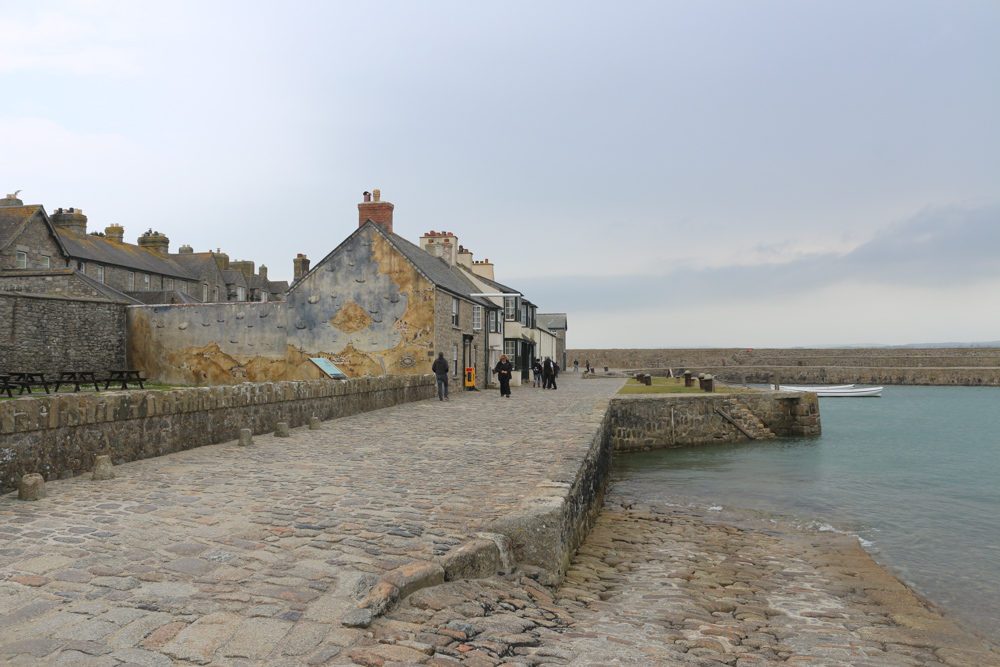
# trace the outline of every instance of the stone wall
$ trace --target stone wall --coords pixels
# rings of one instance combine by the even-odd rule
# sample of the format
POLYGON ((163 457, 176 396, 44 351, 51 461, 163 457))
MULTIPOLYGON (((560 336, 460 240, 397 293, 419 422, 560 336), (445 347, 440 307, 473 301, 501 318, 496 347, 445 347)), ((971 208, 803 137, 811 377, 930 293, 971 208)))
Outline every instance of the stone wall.
POLYGON ((7 247, 0 252, 0 270, 17 269, 17 252, 23 252, 26 256, 26 269, 62 268, 67 266, 67 260, 62 250, 56 242, 47 225, 39 208, 22 230, 7 247))
POLYGON ((91 298, 107 300, 107 297, 82 279, 72 269, 64 268, 49 270, 34 270, 0 271, 0 291, 8 293, 20 293, 91 298))
POLYGON ((105 376, 109 370, 126 368, 125 335, 125 305, 103 299, 77 298, 32 294, 0 293, 0 371, 36 371, 45 373, 47 377, 57 378, 60 371, 69 370, 91 371, 105 376))
POLYGON ((0 493, 12 490, 24 473, 39 473, 49 480, 91 471, 96 455, 108 454, 116 464, 237 439, 241 428, 251 428, 255 434, 271 432, 280 420, 293 427, 306 424, 312 415, 326 420, 432 397, 435 391, 433 375, 407 375, 336 381, 257 383, 164 391, 102 392, 98 394, 65 394, 0 402, 0 493))
POLYGON ((987 386, 1000 386, 1000 348, 880 348, 858 349, 761 349, 729 348, 707 349, 607 349, 569 350, 569 357, 587 361, 600 370, 605 366, 616 369, 627 369, 663 375, 669 367, 676 372, 686 369, 714 374, 739 383, 745 374, 748 382, 766 382, 771 372, 777 372, 783 382, 805 384, 847 383, 987 386))
POLYGON ((611 444, 615 452, 639 451, 663 448, 749 440, 742 432, 716 412, 717 408, 732 414, 735 405, 746 407, 767 427, 777 435, 818 435, 821 431, 818 399, 815 394, 805 394, 790 392, 757 392, 742 394, 737 398, 732 394, 674 395, 620 395, 611 400, 611 444))

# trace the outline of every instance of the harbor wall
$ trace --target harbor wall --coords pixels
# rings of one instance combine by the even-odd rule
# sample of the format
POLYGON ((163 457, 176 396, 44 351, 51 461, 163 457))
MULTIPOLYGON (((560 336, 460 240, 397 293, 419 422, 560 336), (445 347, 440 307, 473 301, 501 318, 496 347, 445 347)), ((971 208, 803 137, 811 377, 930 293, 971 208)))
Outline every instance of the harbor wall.
POLYGON ((144 390, 122 392, 78 393, 0 401, 0 494, 13 490, 24 473, 39 473, 47 480, 70 477, 91 471, 96 455, 109 455, 115 464, 144 459, 201 446, 236 440, 242 428, 251 428, 254 434, 273 432, 278 422, 287 422, 290 427, 305 425, 312 416, 327 420, 432 397, 436 391, 434 375, 397 375, 337 381, 250 383, 210 387, 176 388, 170 391, 144 390))
POLYGON ((614 452, 644 451, 652 449, 747 441, 748 437, 715 410, 719 409, 731 415, 742 409, 748 410, 768 429, 776 435, 785 436, 819 435, 821 431, 819 404, 816 394, 789 392, 753 392, 739 395, 738 399, 732 394, 674 395, 620 395, 613 398, 610 405, 611 443, 614 452))
POLYGON ((1000 348, 942 348, 924 349, 902 348, 837 349, 833 350, 716 348, 712 349, 649 349, 569 350, 568 356, 583 363, 588 360, 600 371, 604 367, 633 370, 663 376, 668 368, 677 373, 683 370, 711 373, 732 382, 740 382, 745 375, 748 382, 767 382, 771 373, 777 373, 783 382, 803 384, 824 384, 837 383, 965 386, 1000 386, 1000 348))

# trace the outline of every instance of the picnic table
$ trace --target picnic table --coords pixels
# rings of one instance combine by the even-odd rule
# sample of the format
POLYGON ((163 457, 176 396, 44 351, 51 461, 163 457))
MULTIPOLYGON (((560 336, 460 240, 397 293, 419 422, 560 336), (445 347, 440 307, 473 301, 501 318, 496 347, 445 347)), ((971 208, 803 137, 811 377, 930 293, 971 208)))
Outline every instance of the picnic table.
POLYGON ((109 377, 106 382, 105 389, 108 389, 111 383, 118 384, 120 381, 122 390, 128 389, 128 383, 132 382, 133 384, 137 383, 141 389, 144 389, 143 383, 145 379, 141 377, 141 370, 111 370, 109 377))
POLYGON ((98 381, 94 372, 82 371, 62 371, 59 380, 55 382, 54 390, 57 392, 62 384, 74 384, 74 391, 81 391, 81 384, 89 385, 93 383, 95 391, 99 391, 98 381))
POLYGON ((11 372, 7 380, 4 381, 3 389, 7 392, 10 398, 10 392, 13 387, 18 387, 20 396, 26 389, 30 395, 32 392, 32 387, 42 386, 47 394, 50 394, 49 387, 49 383, 44 378, 44 374, 40 372, 11 372))
POLYGON ((10 374, 0 374, 0 393, 6 392, 9 398, 13 398, 11 391, 14 387, 10 381, 11 377, 10 374))

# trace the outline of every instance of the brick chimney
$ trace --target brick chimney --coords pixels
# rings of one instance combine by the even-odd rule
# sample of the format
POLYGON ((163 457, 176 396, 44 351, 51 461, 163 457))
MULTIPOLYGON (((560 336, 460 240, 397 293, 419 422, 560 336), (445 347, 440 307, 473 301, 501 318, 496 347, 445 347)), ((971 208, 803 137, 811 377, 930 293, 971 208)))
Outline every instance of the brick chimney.
POLYGON ((178 254, 193 254, 193 250, 192 246, 186 244, 181 246, 178 250, 178 254))
POLYGON ((233 269, 239 270, 248 278, 254 274, 255 265, 253 261, 247 260, 241 260, 239 261, 234 261, 230 263, 230 267, 233 269))
POLYGON ((458 260, 458 247, 457 238, 452 232, 436 232, 432 230, 420 238, 420 247, 433 256, 442 258, 450 264, 454 265, 458 260))
POLYGON ((222 250, 217 248, 217 251, 213 254, 217 264, 220 270, 229 270, 229 259, 228 254, 220 252, 222 250))
POLYGON ((124 230, 121 225, 114 223, 105 228, 105 234, 107 239, 119 245, 123 245, 124 230))
POLYGON ((369 219, 385 228, 389 233, 393 233, 393 213, 394 205, 388 202, 384 202, 380 200, 380 190, 376 189, 371 193, 367 192, 363 193, 364 199, 363 203, 358 203, 359 217, 359 227, 369 219))
POLYGON ((69 208, 65 209, 59 208, 50 216, 50 220, 55 228, 64 232, 78 236, 86 236, 87 232, 87 218, 80 209, 69 208))
POLYGON ((473 267, 473 255, 472 251, 465 248, 461 244, 458 246, 457 263, 470 269, 473 267))
POLYGON ((150 229, 137 239, 139 247, 149 251, 161 257, 168 258, 169 242, 169 238, 163 234, 150 229))
POLYGON ((261 265, 258 270, 258 274, 263 280, 268 280, 268 270, 266 265, 261 265))
POLYGON ((494 280, 494 265, 487 260, 473 262, 472 270, 475 274, 490 280, 494 280))
POLYGON ((23 201, 16 197, 19 191, 12 194, 8 194, 4 199, 0 200, 0 207, 16 207, 23 206, 23 201))
POLYGON ((309 272, 310 262, 306 255, 299 253, 296 258, 293 259, 294 275, 294 280, 298 280, 309 272))

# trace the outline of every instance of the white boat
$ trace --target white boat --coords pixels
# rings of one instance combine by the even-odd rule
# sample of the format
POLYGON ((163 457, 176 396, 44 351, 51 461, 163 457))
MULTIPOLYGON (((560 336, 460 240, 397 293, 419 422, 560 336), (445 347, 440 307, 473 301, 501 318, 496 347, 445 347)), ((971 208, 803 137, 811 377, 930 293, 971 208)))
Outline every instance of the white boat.
MULTIPOLYGON (((791 385, 781 384, 781 388, 796 391, 820 391, 837 390, 852 389, 856 386, 854 384, 838 385, 810 386, 791 385)), ((770 385, 770 389, 774 390, 774 385, 770 385)))
POLYGON ((847 386, 804 386, 780 385, 782 391, 806 392, 812 392, 816 393, 818 397, 881 397, 883 386, 873 387, 857 387, 853 385, 847 386))

